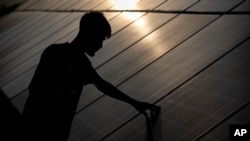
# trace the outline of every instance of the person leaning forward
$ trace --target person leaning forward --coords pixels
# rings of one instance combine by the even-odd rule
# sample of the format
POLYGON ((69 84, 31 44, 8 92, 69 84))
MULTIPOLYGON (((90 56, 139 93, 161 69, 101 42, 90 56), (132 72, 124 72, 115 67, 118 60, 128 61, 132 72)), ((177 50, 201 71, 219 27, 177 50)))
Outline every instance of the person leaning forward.
POLYGON ((151 110, 155 109, 156 105, 138 101, 128 96, 100 77, 92 66, 91 63, 85 54, 93 57, 98 50, 102 47, 102 42, 111 36, 111 28, 108 22, 102 13, 96 12, 86 13, 81 19, 80 28, 77 37, 70 43, 56 44, 52 45, 45 49, 41 56, 40 63, 39 63, 31 82, 29 86, 29 92, 30 94, 25 105, 22 115, 26 129, 25 131, 29 140, 57 140, 61 141, 66 140, 69 136, 71 126, 76 110, 83 86, 90 84, 94 84, 98 90, 111 97, 127 103, 131 105, 142 114, 145 114, 145 110, 149 109, 151 110))

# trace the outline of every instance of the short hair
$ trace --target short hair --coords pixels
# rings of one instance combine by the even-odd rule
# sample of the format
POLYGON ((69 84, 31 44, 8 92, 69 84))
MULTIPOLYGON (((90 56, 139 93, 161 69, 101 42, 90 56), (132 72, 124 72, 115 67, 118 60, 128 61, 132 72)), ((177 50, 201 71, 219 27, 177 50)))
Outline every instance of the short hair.
POLYGON ((103 37, 108 38, 111 36, 111 27, 109 23, 105 17, 101 12, 89 12, 82 16, 82 17, 80 21, 80 25, 79 34, 82 35, 90 35, 101 34, 103 37))

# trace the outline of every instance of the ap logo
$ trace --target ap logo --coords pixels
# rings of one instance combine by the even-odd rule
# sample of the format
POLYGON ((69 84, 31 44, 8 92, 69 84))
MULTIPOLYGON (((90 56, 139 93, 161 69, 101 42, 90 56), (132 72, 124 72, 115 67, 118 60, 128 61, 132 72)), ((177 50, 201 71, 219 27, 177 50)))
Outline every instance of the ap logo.
POLYGON ((235 136, 245 136, 243 135, 247 134, 247 129, 236 129, 234 135, 235 136))
POLYGON ((250 141, 250 135, 249 137, 250 132, 249 134, 250 130, 250 125, 243 124, 245 125, 230 125, 230 141, 250 141))

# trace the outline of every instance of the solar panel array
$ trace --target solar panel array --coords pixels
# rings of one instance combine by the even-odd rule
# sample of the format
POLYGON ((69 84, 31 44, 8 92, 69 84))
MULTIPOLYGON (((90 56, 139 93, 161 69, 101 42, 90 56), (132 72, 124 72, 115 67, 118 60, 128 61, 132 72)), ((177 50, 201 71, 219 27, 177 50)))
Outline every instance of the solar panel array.
MULTIPOLYGON (((28 86, 38 63, 42 52, 49 45, 55 43, 71 42, 77 34, 80 17, 87 11, 102 10, 112 26, 112 37, 104 42, 103 49, 98 52, 95 57, 90 59, 97 72, 105 79, 130 96, 136 99, 153 103, 162 107, 159 122, 155 128, 157 132, 154 136, 158 140, 210 140, 228 140, 229 134, 229 124, 250 124, 249 116, 250 110, 249 102, 250 80, 250 42, 249 38, 250 32, 249 0, 166 0, 142 0, 130 7, 121 7, 111 0, 52 0, 28 0, 15 11, 5 16, 0 19, 0 58, 0 82, 1 88, 21 113, 28 94, 28 86)), ((87 140, 120 141, 147 141, 147 130, 145 118, 129 105, 113 99, 101 93, 92 84, 84 87, 72 127, 69 141, 87 140)))

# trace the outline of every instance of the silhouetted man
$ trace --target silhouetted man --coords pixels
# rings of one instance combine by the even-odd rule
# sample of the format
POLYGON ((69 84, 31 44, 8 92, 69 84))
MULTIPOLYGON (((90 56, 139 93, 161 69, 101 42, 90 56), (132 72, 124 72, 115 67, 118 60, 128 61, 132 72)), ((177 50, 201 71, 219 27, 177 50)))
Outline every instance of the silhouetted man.
POLYGON ((111 29, 108 22, 101 12, 90 12, 83 16, 80 22, 80 27, 78 35, 71 43, 57 44, 49 46, 42 54, 40 61, 29 87, 30 94, 27 100, 24 110, 23 115, 27 129, 28 139, 37 140, 67 140, 70 130, 71 125, 77 106, 80 95, 84 85, 93 84, 102 92, 107 95, 130 104, 136 108, 141 113, 145 113, 145 109, 155 109, 154 105, 134 100, 120 91, 115 87, 101 78, 92 66, 85 53, 92 57, 102 46, 103 41, 111 36, 111 29))

